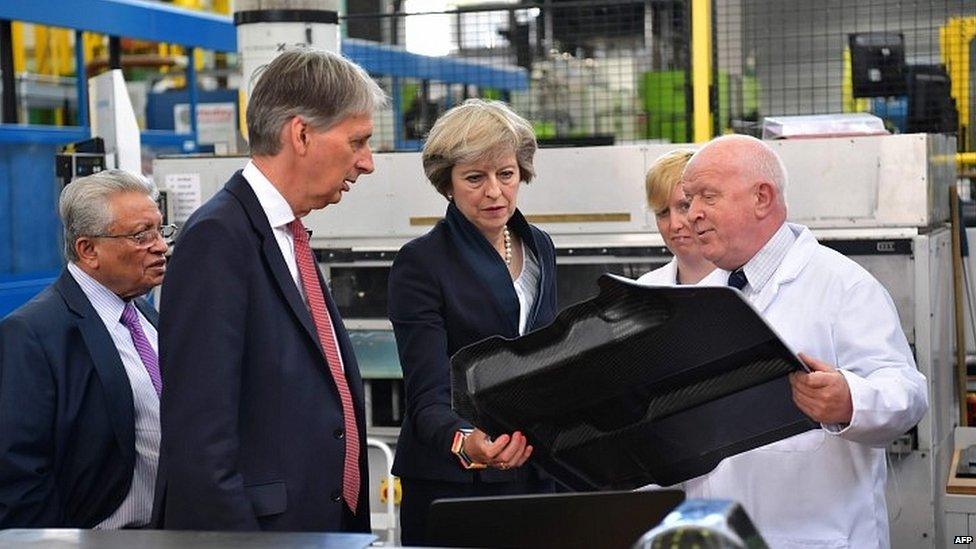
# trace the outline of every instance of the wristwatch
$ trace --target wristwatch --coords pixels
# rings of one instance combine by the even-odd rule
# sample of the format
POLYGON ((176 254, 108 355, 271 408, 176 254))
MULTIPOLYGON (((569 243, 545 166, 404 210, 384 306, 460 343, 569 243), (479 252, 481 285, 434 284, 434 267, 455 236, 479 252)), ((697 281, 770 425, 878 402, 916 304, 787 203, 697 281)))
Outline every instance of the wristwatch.
POLYGON ((461 465, 464 469, 483 469, 487 467, 486 464, 474 462, 464 451, 464 439, 474 430, 470 429, 459 429, 455 434, 451 448, 451 452, 458 457, 461 465))

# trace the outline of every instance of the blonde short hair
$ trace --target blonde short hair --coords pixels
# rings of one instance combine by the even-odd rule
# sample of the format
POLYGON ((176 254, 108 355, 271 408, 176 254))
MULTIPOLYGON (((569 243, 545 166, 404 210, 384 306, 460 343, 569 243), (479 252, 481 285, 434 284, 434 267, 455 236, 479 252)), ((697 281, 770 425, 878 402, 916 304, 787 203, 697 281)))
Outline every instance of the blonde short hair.
POLYGON ((468 99, 463 103, 450 109, 437 120, 430 132, 423 148, 422 161, 426 176, 437 191, 447 197, 451 188, 451 171, 456 164, 477 161, 510 151, 515 153, 522 181, 528 183, 534 176, 533 158, 537 148, 537 142, 531 125, 504 103, 500 101, 477 99, 468 99))
POLYGON ((683 148, 673 150, 658 157, 654 162, 645 177, 645 187, 648 204, 656 215, 667 208, 671 196, 675 188, 680 182, 682 173, 687 163, 696 151, 692 149, 683 148))

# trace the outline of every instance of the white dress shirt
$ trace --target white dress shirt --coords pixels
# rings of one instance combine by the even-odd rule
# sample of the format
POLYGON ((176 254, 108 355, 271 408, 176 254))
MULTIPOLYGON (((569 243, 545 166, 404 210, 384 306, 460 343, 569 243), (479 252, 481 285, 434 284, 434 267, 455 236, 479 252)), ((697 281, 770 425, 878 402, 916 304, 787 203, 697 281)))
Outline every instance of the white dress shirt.
POLYGON ((746 286, 741 290, 747 299, 752 300, 760 293, 784 260, 796 240, 796 235, 785 222, 769 240, 742 268, 747 280, 746 286))
MULTIPOLYGON (((111 529, 146 526, 150 523, 160 444, 159 399, 148 373, 133 343, 130 332, 120 320, 126 302, 74 264, 69 262, 67 268, 84 293, 103 322, 117 349, 132 391, 134 410, 135 460, 132 483, 128 493, 119 507, 106 519, 95 527, 98 529, 111 529)), ((156 328, 136 309, 145 335, 153 349, 158 354, 158 336, 156 328)))
POLYGON ((679 285, 677 278, 677 258, 672 258, 669 262, 662 266, 648 272, 636 279, 637 283, 650 286, 675 286, 679 285))
POLYGON ((291 207, 277 189, 257 167, 253 161, 249 161, 241 173, 249 184, 255 194, 262 209, 266 215, 277 243, 294 282, 303 300, 307 302, 298 269, 294 251, 294 239, 287 225, 296 219, 291 207))
MULTIPOLYGON (((291 207, 279 191, 256 166, 253 161, 249 161, 243 170, 242 174, 251 187, 257 198, 259 203, 267 218, 273 234, 293 280, 303 300, 308 308, 307 297, 304 290, 298 268, 294 250, 294 239, 287 225, 297 218, 291 207)), ((335 338, 335 347, 339 349, 339 343, 335 338)), ((340 356, 340 363, 344 370, 344 364, 340 356)), ((336 323, 336 319, 332 319, 333 327, 336 323)), ((333 328, 333 339, 337 331, 333 328)))
POLYGON ((523 241, 522 245, 523 253, 523 266, 520 274, 513 282, 520 306, 519 319, 519 334, 524 335, 526 331, 528 318, 539 292, 539 280, 542 273, 538 262, 530 248, 523 241))

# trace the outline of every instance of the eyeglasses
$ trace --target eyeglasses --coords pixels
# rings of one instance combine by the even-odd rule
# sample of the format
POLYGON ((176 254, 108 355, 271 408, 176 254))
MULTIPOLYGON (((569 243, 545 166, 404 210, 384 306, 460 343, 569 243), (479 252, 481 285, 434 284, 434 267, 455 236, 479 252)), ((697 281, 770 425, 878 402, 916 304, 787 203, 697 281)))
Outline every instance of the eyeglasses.
POLYGON ((167 240, 174 236, 177 226, 172 224, 162 226, 155 228, 146 229, 132 234, 110 235, 106 234, 98 235, 90 235, 91 237, 100 238, 127 238, 131 240, 139 247, 147 247, 153 244, 158 239, 162 239, 167 240))

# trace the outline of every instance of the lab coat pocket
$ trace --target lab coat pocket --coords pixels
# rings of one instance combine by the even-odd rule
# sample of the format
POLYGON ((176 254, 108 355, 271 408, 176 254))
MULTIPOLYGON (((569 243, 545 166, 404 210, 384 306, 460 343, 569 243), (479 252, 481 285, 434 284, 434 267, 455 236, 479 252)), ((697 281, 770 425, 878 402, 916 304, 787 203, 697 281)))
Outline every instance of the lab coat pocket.
POLYGON ((759 450, 764 451, 786 453, 813 452, 819 450, 825 442, 826 436, 823 429, 817 428, 782 440, 759 448, 759 450))

